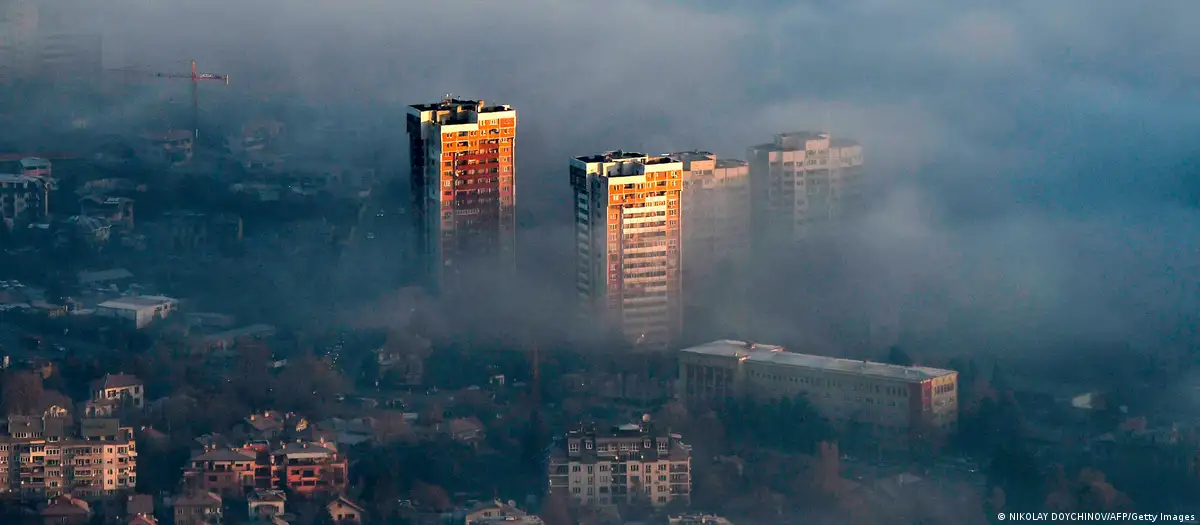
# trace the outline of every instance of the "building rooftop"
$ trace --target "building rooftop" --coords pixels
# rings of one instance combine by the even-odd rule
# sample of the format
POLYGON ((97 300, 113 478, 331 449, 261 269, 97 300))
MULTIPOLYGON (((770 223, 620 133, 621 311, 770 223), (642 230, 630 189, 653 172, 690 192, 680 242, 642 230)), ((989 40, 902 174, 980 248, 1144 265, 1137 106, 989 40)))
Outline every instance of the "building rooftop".
POLYGON ((411 104, 410 107, 423 111, 448 110, 463 106, 478 107, 482 104, 482 100, 459 99, 452 97, 447 97, 441 101, 434 103, 411 104))
POLYGON ((687 162, 696 161, 711 160, 715 159, 715 155, 709 151, 691 150, 692 151, 687 151, 664 153, 663 156, 687 162))
POLYGON ((27 157, 21 159, 20 162, 22 168, 27 170, 47 168, 51 167, 51 162, 45 159, 36 157, 27 157))
POLYGON ((596 155, 578 156, 575 160, 586 163, 593 163, 610 162, 643 158, 649 157, 645 153, 635 152, 628 152, 621 150, 615 150, 596 155))
POLYGON ((816 140, 829 138, 829 134, 824 132, 810 131, 794 131, 792 132, 786 132, 778 134, 780 138, 789 138, 801 140, 816 140))
POLYGON ((193 491, 177 497, 174 501, 174 506, 209 507, 220 507, 222 503, 222 498, 216 493, 204 491, 193 491))
POLYGON ((280 490, 274 490, 260 489, 253 492, 248 498, 250 501, 261 502, 282 502, 286 501, 286 494, 280 490))
POLYGON ((226 448, 219 448, 206 451, 192 458, 191 461, 237 462, 243 462, 254 461, 256 457, 226 448))
POLYGON ((788 352, 783 347, 774 345, 764 345, 732 340, 720 340, 681 350, 690 353, 744 359, 750 361, 826 371, 878 377, 917 382, 957 373, 951 370, 926 367, 906 367, 897 365, 849 359, 788 352))
POLYGON ((132 296, 106 301, 97 306, 101 307, 114 309, 131 310, 137 310, 161 305, 172 302, 176 302, 176 299, 163 296, 132 296))
POLYGON ((41 180, 31 176, 16 174, 8 174, 0 173, 0 183, 10 183, 33 182, 37 182, 41 180))
POLYGON ((746 161, 739 159, 730 158, 728 159, 717 159, 716 161, 715 168, 720 169, 724 168, 728 168, 743 167, 749 165, 746 161))
POLYGON ((141 380, 135 376, 130 374, 119 373, 117 374, 106 374, 104 377, 93 382, 91 386, 93 391, 98 390, 125 388, 144 384, 141 380))

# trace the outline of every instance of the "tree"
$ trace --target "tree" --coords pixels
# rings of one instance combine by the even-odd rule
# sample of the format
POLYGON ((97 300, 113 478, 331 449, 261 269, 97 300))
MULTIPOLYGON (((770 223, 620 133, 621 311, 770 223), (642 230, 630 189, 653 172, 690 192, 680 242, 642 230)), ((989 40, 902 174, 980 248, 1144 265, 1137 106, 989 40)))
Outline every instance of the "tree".
POLYGON ((550 494, 544 502, 540 511, 539 516, 547 525, 574 525, 574 521, 571 519, 567 502, 564 496, 556 492, 550 494))
POLYGON ((43 377, 36 372, 26 371, 21 372, 12 372, 6 375, 3 386, 3 404, 7 413, 11 415, 33 415, 42 407, 38 406, 43 393, 43 377))
POLYGON ((413 499, 429 507, 440 511, 452 508, 453 504, 445 489, 439 486, 426 483, 418 480, 413 486, 411 492, 413 499))
POLYGON ((891 346, 885 361, 890 364, 902 366, 913 366, 914 362, 910 356, 899 346, 891 346))

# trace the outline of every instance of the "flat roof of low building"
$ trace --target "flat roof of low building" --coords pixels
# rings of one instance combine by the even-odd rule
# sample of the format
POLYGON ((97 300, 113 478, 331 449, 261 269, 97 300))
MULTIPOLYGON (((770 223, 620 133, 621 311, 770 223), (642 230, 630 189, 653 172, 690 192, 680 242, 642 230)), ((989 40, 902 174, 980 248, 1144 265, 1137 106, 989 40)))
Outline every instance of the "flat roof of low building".
POLYGON ((789 366, 818 370, 918 382, 957 373, 951 370, 916 366, 910 367, 851 359, 788 352, 780 345, 766 345, 730 340, 719 340, 682 350, 689 353, 734 358, 743 358, 751 362, 789 366))
POLYGON ((137 310, 161 305, 178 301, 175 299, 163 296, 132 296, 106 301, 97 305, 101 307, 114 309, 133 310, 137 310))

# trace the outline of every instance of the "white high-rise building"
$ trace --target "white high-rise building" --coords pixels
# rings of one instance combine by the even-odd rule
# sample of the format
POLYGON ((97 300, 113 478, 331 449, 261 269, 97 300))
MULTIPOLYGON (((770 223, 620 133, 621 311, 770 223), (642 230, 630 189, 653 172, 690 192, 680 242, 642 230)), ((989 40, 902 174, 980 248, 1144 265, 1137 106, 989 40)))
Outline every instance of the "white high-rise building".
POLYGON ((751 147, 748 151, 752 198, 752 214, 755 233, 762 239, 773 241, 802 238, 811 225, 838 218, 854 207, 861 194, 863 155, 862 146, 852 140, 831 137, 827 132, 793 132, 776 135, 774 142, 751 147))
POLYGON ((576 157, 570 161, 570 177, 574 192, 577 241, 577 289, 585 314, 619 328, 630 342, 641 349, 665 349, 678 339, 682 330, 681 211, 683 163, 676 159, 630 152, 616 151, 598 155, 576 157))

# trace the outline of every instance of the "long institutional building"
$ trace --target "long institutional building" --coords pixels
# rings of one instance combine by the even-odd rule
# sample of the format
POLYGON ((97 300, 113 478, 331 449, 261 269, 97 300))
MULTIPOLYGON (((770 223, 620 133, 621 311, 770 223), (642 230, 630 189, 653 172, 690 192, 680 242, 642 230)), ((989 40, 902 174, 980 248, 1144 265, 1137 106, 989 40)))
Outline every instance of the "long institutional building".
POLYGON ((577 157, 570 161, 570 178, 574 194, 577 255, 577 289, 585 316, 605 320, 618 328, 636 347, 644 349, 665 349, 679 338, 682 328, 682 243, 681 202, 683 163, 673 158, 632 152, 615 151, 597 155, 577 157))
POLYGON ((483 100, 462 100, 448 96, 439 102, 428 104, 416 104, 409 107, 407 125, 410 146, 411 180, 420 251, 428 258, 432 281, 443 286, 458 276, 460 268, 476 265, 503 272, 515 270, 515 145, 517 112, 509 105, 486 105, 483 100))
POLYGON ((852 140, 831 137, 828 133, 804 131, 778 134, 773 142, 749 148, 747 156, 751 181, 753 225, 757 240, 767 243, 803 238, 812 226, 839 218, 855 208, 862 195, 863 153, 862 146, 852 140))
POLYGON ((910 367, 788 352, 782 347, 727 340, 720 340, 682 350, 680 354, 679 389, 686 403, 695 406, 748 397, 761 400, 803 396, 825 417, 837 425, 856 423, 866 425, 886 443, 903 447, 912 438, 920 438, 930 431, 950 432, 957 424, 957 371, 925 367, 910 367))

